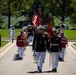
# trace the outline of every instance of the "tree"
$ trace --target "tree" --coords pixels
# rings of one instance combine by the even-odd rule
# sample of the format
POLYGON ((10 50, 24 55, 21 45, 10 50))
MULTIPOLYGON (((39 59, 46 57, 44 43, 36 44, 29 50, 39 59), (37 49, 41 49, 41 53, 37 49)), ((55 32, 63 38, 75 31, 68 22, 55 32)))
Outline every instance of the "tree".
POLYGON ((1 6, 0 13, 0 14, 5 15, 9 16, 8 17, 8 28, 10 28, 10 23, 11 17, 10 16, 12 15, 19 16, 23 13, 21 12, 25 12, 29 13, 30 7, 33 1, 34 0, 27 0, 29 1, 25 0, 0 0, 0 5, 1 3, 0 8, 1 6))
MULTIPOLYGON (((72 0, 72 4, 71 2, 70 9, 72 10, 68 11, 72 13, 69 14, 70 20, 70 21, 74 23, 75 24, 76 24, 76 0, 72 0)), ((75 26, 76 26, 76 25, 75 25, 75 26)))
POLYGON ((58 17, 61 21, 65 21, 65 18, 69 16, 70 17, 71 17, 72 22, 76 23, 74 22, 76 22, 74 17, 76 17, 76 13, 75 15, 76 11, 76 0, 4 0, 0 0, 0 14, 5 15, 3 14, 8 15, 9 1, 10 1, 10 12, 11 14, 10 15, 22 16, 20 15, 24 12, 26 12, 27 15, 28 13, 29 19, 30 23, 31 22, 33 14, 34 9, 38 10, 37 9, 39 5, 41 5, 42 13, 43 20, 43 24, 47 24, 48 16, 51 11, 52 15, 58 17))

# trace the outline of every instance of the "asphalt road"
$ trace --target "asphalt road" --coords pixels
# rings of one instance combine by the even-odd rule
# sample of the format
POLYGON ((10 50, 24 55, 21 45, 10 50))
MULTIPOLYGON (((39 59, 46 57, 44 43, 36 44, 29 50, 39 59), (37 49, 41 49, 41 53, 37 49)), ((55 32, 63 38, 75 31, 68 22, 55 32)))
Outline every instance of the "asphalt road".
POLYGON ((31 55, 33 55, 32 51, 32 47, 30 46, 27 47, 24 53, 23 60, 16 60, 17 54, 18 54, 16 45, 15 44, 12 46, 11 47, 8 51, 0 60, 0 75, 33 75, 31 74, 37 75, 41 75, 39 74, 44 75, 76 75, 76 52, 70 45, 73 43, 69 42, 69 46, 66 48, 65 57, 65 61, 63 62, 59 62, 58 71, 57 73, 48 72, 51 70, 51 65, 49 68, 49 55, 47 52, 46 55, 45 62, 43 66, 43 71, 42 69, 43 72, 42 73, 38 73, 37 71, 37 67, 35 62, 34 64, 33 56, 31 55))

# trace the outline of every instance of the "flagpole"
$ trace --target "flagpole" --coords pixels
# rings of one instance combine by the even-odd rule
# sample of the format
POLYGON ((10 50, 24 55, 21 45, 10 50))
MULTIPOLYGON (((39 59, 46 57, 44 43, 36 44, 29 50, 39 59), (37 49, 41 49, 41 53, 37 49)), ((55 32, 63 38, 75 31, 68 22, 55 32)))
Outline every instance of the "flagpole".
POLYGON ((49 68, 51 65, 51 52, 49 52, 49 68))
MULTIPOLYGON (((52 15, 53 14, 49 13, 48 26, 48 33, 49 43, 49 47, 50 45, 50 36, 52 36, 52 15)), ((49 52, 49 68, 51 65, 51 52, 49 52)), ((50 51, 50 50, 49 49, 49 51, 50 51)))

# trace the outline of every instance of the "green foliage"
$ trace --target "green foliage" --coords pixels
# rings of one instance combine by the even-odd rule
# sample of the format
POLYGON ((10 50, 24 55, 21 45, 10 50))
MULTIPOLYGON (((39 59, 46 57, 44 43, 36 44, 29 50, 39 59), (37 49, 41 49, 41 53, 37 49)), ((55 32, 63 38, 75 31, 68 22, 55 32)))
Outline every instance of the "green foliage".
POLYGON ((43 24, 47 24, 48 16, 51 11, 52 15, 57 17, 61 19, 61 20, 64 19, 64 18, 69 16, 70 18, 71 16, 71 21, 76 24, 76 18, 75 20, 76 14, 76 0, 0 0, 0 14, 4 14, 8 15, 9 13, 8 12, 8 8, 10 4, 11 15, 15 15, 19 17, 22 13, 22 12, 26 12, 26 14, 28 14, 29 19, 28 17, 29 21, 32 20, 33 12, 34 9, 38 10, 37 9, 40 4, 41 5, 42 13, 43 20, 43 24))
POLYGON ((71 12, 69 16, 70 16, 70 21, 74 23, 75 25, 76 23, 76 18, 75 20, 76 16, 76 0, 72 0, 72 2, 69 7, 70 7, 70 11, 68 12, 72 11, 71 12))
POLYGON ((33 0, 0 0, 0 4, 1 10, 0 8, 0 13, 5 14, 9 15, 8 14, 8 9, 10 3, 11 15, 13 15, 20 16, 23 11, 29 12, 31 6, 33 2, 33 0))

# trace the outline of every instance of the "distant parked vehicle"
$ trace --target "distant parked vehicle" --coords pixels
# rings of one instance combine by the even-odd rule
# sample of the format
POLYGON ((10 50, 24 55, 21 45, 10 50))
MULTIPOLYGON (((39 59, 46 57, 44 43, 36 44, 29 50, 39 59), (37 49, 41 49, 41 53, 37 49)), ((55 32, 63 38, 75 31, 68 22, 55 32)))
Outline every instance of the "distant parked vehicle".
POLYGON ((76 27, 71 27, 70 30, 76 30, 76 27))
POLYGON ((26 21, 21 21, 17 22, 14 26, 16 28, 21 28, 28 25, 28 22, 26 21))

